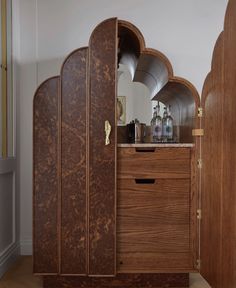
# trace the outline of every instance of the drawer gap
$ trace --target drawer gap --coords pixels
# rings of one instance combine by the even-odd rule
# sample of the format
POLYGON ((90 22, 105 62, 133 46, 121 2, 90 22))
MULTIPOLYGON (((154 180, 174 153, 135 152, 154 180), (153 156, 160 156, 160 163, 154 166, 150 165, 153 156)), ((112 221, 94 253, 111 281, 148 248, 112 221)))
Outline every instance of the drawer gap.
POLYGON ((136 152, 141 152, 139 153, 144 152, 155 152, 156 150, 156 148, 154 147, 136 147, 135 150, 136 148, 136 152))
POLYGON ((135 179, 136 184, 155 184, 156 180, 157 179, 135 179))

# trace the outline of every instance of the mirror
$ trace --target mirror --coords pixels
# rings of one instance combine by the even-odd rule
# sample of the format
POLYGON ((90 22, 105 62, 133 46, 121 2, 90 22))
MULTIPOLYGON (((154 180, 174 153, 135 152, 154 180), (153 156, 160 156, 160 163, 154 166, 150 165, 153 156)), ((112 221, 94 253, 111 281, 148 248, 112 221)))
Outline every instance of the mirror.
MULTIPOLYGON (((129 123, 133 120, 138 119, 139 122, 145 124, 149 127, 153 114, 153 108, 157 105, 157 101, 151 99, 152 95, 148 87, 140 82, 132 82, 132 76, 127 66, 123 64, 119 64, 118 74, 117 97, 117 126, 124 126, 129 123)), ((162 114, 164 105, 160 102, 161 110, 161 116, 162 114)))

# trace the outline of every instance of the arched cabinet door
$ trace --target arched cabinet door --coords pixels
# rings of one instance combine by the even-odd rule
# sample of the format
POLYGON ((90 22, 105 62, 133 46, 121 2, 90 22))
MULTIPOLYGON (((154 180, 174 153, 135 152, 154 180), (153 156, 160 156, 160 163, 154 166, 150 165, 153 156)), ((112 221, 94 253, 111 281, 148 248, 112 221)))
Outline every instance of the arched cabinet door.
POLYGON ((59 212, 60 218, 60 229, 59 233, 60 243, 60 275, 87 275, 87 249, 88 243, 87 230, 87 187, 86 183, 87 179, 87 152, 87 127, 87 91, 86 87, 87 77, 88 47, 78 49, 70 54, 63 63, 61 71, 61 89, 60 98, 61 107, 60 111, 61 133, 61 142, 59 155, 61 167, 61 175, 60 180, 61 184, 59 212))
POLYGON ((115 275, 116 271, 116 170, 116 115, 115 111, 116 107, 116 81, 117 59, 117 34, 118 26, 117 19, 113 18, 103 22, 96 27, 91 36, 89 46, 89 82, 88 125, 89 129, 88 134, 89 147, 88 154, 88 163, 89 169, 88 173, 89 185, 88 209, 89 249, 88 253, 89 275, 115 275))
POLYGON ((58 216, 57 218, 59 181, 58 176, 59 169, 58 156, 58 142, 59 138, 58 111, 59 77, 52 77, 41 84, 37 90, 34 97, 33 110, 33 260, 34 258, 33 269, 34 273, 41 274, 58 274, 58 249, 59 245, 58 238, 58 216))
POLYGON ((116 233, 116 130, 115 116, 116 90, 117 19, 110 19, 98 25, 93 32, 88 47, 81 48, 71 53, 64 62, 61 72, 61 175, 61 198, 60 213, 61 219, 60 242, 60 275, 84 276, 89 275, 110 276, 115 275, 116 233))
POLYGON ((226 11, 224 30, 219 37, 215 47, 212 63, 212 68, 205 81, 202 98, 204 113, 203 123, 204 133, 202 145, 203 168, 202 171, 202 204, 201 243, 201 275, 208 281, 212 288, 231 288, 236 287, 236 253, 235 249, 236 229, 236 176, 236 154, 235 150, 236 136, 236 119, 235 115, 236 99, 235 95, 236 87, 236 64, 235 60, 236 42, 236 1, 230 0, 226 11))

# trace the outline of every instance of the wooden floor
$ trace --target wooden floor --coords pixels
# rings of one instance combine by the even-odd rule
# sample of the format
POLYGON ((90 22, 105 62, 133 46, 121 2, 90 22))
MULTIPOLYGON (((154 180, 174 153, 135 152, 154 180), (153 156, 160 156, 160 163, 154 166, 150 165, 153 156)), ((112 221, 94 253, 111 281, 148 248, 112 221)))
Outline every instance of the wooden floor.
MULTIPOLYGON (((0 281, 0 288, 38 288, 42 287, 42 283, 40 278, 32 275, 32 257, 28 256, 23 256, 19 258, 19 259, 15 264, 4 276, 0 281)), ((200 274, 191 274, 190 280, 191 286, 190 284, 190 288, 210 288, 210 286, 198 275, 200 274)))

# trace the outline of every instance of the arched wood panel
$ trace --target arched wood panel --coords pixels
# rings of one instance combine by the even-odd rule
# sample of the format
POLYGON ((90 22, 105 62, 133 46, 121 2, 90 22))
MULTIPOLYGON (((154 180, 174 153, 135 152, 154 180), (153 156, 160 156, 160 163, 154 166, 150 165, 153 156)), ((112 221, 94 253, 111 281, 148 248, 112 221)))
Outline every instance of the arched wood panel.
POLYGON ((59 130, 58 123, 58 109, 59 77, 54 77, 43 82, 37 90, 34 97, 33 126, 33 223, 33 269, 34 273, 45 274, 56 274, 59 272, 58 268, 59 264, 58 257, 58 197, 59 181, 58 174, 59 170, 58 159, 58 134, 59 130))
POLYGON ((224 115, 222 123, 223 137, 223 186, 223 201, 222 238, 222 287, 232 288, 236 287, 236 112, 235 114, 236 106, 236 29, 236 0, 230 0, 228 6, 226 14, 224 30, 224 98, 223 111, 224 115))
POLYGON ((88 239, 87 234, 87 167, 87 114, 86 110, 87 106, 87 75, 88 53, 88 48, 82 48, 75 51, 69 55, 62 66, 61 75, 61 235, 60 239, 61 245, 61 251, 60 260, 61 265, 60 274, 85 275, 88 273, 87 268, 88 239))
POLYGON ((117 143, 116 130, 116 81, 117 59, 117 41, 118 29, 117 18, 107 20, 97 26, 90 38, 89 51, 89 71, 90 75, 89 90, 90 99, 88 112, 89 114, 89 217, 89 275, 115 275, 116 271, 116 147, 117 143), (105 144, 105 121, 109 121, 111 128, 108 145, 105 144))
POLYGON ((199 95, 196 89, 190 82, 183 78, 174 76, 168 79, 168 83, 157 93, 153 99, 161 102, 167 106, 169 105, 171 106, 171 110, 175 123, 179 129, 179 139, 180 143, 194 143, 196 139, 192 135, 192 129, 200 127, 200 122, 198 116, 197 116, 200 105, 200 100, 199 95))
POLYGON ((214 51, 212 63, 212 68, 205 81, 203 89, 202 98, 204 113, 203 121, 204 135, 202 139, 202 156, 203 160, 202 177, 202 193, 201 202, 202 208, 201 235, 201 273, 208 281, 213 288, 224 288, 221 285, 221 273, 223 268, 221 259, 222 249, 221 245, 222 237, 222 172, 223 150, 223 134, 222 127, 223 115, 224 90, 223 72, 224 58, 223 51, 224 43, 223 32, 218 39, 214 51))

